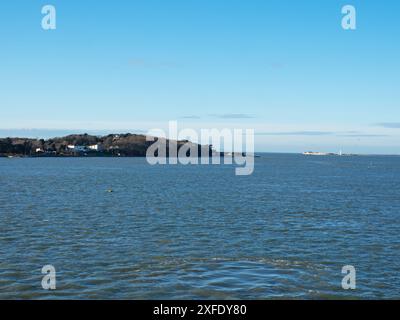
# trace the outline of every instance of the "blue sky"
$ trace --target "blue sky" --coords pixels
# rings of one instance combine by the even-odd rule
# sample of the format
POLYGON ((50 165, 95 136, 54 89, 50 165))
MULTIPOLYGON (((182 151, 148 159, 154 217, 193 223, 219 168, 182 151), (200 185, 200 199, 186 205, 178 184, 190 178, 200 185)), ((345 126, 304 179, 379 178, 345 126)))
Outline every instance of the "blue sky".
POLYGON ((167 127, 169 120, 178 120, 182 128, 254 128, 256 132, 256 149, 260 151, 299 151, 310 150, 379 153, 400 153, 400 40, 400 2, 393 0, 338 1, 334 0, 141 0, 87 1, 67 0, 31 1, 13 0, 0 3, 0 136, 19 134, 38 136, 49 136, 69 132, 145 131, 152 128, 167 127), (48 3, 57 8, 57 30, 45 31, 41 28, 41 7, 48 3), (347 4, 355 5, 357 12, 357 31, 344 31, 341 26, 341 8, 347 4))

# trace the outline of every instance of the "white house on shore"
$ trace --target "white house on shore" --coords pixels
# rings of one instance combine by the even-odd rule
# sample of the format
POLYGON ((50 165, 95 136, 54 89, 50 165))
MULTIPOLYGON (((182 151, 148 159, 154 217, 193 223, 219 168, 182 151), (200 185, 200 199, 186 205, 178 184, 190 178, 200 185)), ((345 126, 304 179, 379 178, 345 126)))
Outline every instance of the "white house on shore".
POLYGON ((68 145, 67 147, 68 151, 75 152, 83 152, 87 151, 87 148, 85 146, 73 145, 68 145))
POLYGON ((96 151, 99 152, 103 150, 102 146, 99 144, 94 144, 96 145, 92 145, 87 148, 92 151, 96 151))

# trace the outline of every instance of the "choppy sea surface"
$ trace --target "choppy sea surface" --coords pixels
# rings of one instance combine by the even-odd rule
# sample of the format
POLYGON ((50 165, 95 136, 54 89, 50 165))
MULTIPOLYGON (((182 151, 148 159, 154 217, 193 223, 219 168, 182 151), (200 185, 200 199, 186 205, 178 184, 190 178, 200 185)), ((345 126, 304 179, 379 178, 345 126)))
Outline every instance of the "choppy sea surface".
POLYGON ((264 154, 256 160, 255 173, 250 176, 235 176, 234 167, 227 165, 182 166, 178 165, 149 166, 144 158, 48 158, 0 159, 0 299, 261 299, 400 298, 400 157, 382 156, 338 157, 311 157, 289 154, 264 154), (56 291, 42 290, 42 266, 51 264, 56 270, 56 291), (353 265, 356 269, 356 290, 343 290, 341 285, 344 265, 353 265))

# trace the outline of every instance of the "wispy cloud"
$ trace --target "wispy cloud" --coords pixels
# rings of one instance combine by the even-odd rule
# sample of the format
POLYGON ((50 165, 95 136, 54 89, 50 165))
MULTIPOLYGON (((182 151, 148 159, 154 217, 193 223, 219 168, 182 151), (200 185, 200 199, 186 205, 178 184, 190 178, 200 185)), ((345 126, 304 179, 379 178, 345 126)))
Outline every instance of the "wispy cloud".
POLYGON ((343 137, 358 138, 372 138, 383 137, 387 137, 390 135, 382 134, 341 134, 337 136, 343 137))
POLYGON ((373 125, 376 126, 377 126, 385 128, 400 128, 400 122, 388 122, 384 123, 377 123, 373 125))
MULTIPOLYGON (((209 117, 221 119, 249 119, 256 118, 252 115, 248 114, 230 113, 226 113, 228 114, 209 114, 203 117, 209 117)), ((202 117, 203 116, 195 115, 188 115, 180 117, 183 119, 201 119, 202 117)))
POLYGON ((334 132, 322 131, 291 131, 289 132, 256 132, 256 135, 268 135, 275 136, 273 135, 280 136, 323 136, 336 134, 334 132))
POLYGON ((249 114, 243 114, 229 113, 227 114, 210 114, 209 116, 221 119, 249 119, 254 118, 254 116, 249 114))
POLYGON ((201 117, 196 115, 186 115, 188 116, 183 116, 182 119, 201 119, 201 117))
POLYGON ((364 133, 356 131, 346 131, 342 132, 338 131, 337 132, 331 131, 288 131, 286 132, 256 132, 256 135, 275 136, 335 136, 339 137, 358 138, 372 138, 383 137, 387 137, 390 135, 382 134, 364 133))

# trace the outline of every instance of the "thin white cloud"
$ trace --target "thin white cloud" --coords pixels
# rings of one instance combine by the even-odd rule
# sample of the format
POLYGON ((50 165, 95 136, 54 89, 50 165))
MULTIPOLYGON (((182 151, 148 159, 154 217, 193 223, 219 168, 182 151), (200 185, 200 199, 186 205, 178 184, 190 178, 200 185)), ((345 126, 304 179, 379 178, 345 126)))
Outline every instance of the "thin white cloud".
POLYGON ((254 116, 249 114, 235 113, 229 113, 225 114, 210 114, 211 117, 213 117, 221 119, 249 119, 254 118, 254 116))
POLYGON ((379 127, 396 129, 399 128, 400 130, 400 122, 389 122, 385 123, 378 123, 374 124, 374 126, 378 126, 379 127))
POLYGON ((275 135, 279 135, 286 136, 284 135, 292 136, 290 135, 297 136, 316 136, 333 135, 334 133, 335 132, 317 131, 292 131, 288 132, 259 132, 255 134, 258 135, 271 135, 271 136, 275 135))

